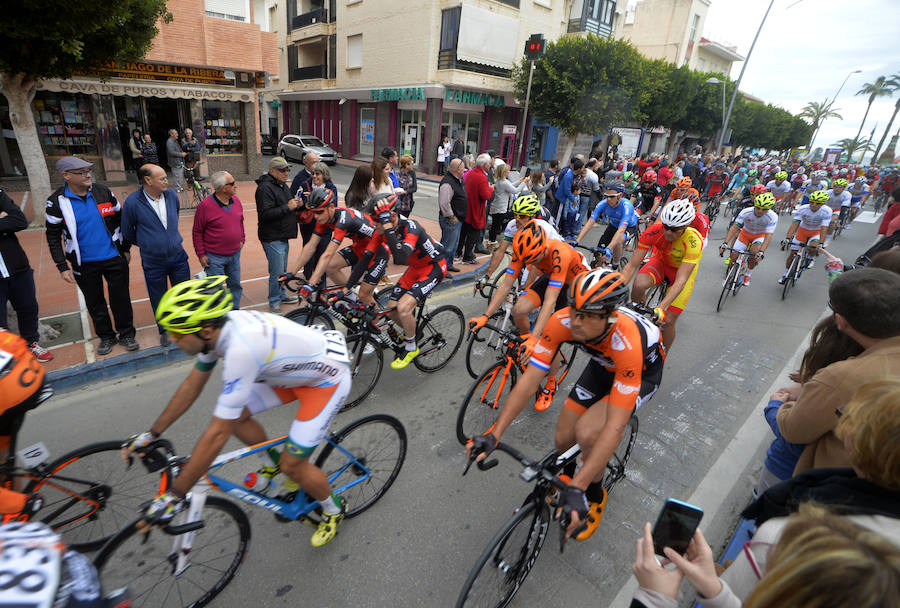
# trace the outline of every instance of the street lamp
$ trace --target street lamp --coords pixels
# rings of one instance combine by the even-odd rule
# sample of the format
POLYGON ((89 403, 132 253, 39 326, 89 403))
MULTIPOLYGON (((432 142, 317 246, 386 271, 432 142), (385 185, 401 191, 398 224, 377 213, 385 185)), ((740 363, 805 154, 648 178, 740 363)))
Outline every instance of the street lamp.
POLYGON ((723 86, 722 91, 722 131, 718 139, 718 147, 716 154, 721 154, 721 146, 723 141, 725 128, 725 123, 726 119, 725 115, 726 109, 725 105, 726 87, 726 81, 721 80, 714 77, 711 77, 705 81, 705 84, 720 84, 723 86))
MULTIPOLYGON (((850 77, 854 74, 863 72, 858 69, 857 70, 851 71, 846 77, 835 94, 831 101, 826 104, 825 109, 828 110, 835 102, 841 91, 846 84, 850 77)), ((824 122, 824 118, 817 127, 816 131, 813 136, 810 145, 810 153, 812 152, 813 144, 819 130, 824 122)))

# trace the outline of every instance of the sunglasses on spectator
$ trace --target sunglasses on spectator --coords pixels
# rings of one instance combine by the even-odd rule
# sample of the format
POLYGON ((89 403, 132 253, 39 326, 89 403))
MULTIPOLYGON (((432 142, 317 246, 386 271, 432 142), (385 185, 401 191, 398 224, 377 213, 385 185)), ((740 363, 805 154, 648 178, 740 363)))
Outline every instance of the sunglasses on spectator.
POLYGON ((233 186, 235 185, 235 181, 230 181, 232 182, 228 182, 224 185, 229 186, 233 186))
POLYGON ((674 232, 678 232, 684 230, 684 227, 679 227, 671 226, 663 224, 663 227, 665 231, 674 232))

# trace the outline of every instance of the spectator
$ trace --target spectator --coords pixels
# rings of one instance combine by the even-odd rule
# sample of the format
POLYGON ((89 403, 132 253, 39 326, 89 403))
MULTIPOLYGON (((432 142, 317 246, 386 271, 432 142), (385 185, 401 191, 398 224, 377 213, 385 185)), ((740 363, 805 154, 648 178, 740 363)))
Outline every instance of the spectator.
POLYGON ((386 158, 382 157, 377 157, 371 162, 372 180, 368 192, 370 197, 384 193, 390 194, 394 193, 394 187, 390 178, 390 165, 386 158))
POLYGON ((656 153, 649 154, 644 152, 637 163, 637 173, 642 177, 644 172, 649 169, 655 169, 660 163, 658 156, 656 153))
POLYGON ((141 149, 142 149, 143 141, 140 131, 138 129, 134 129, 131 137, 129 140, 129 147, 132 157, 132 165, 134 170, 137 171, 144 162, 141 149))
POLYGON ((475 158, 473 154, 466 154, 460 158, 462 158, 464 162, 465 170, 467 171, 475 167, 475 158))
POLYGON ((681 160, 676 163, 674 170, 674 174, 672 180, 670 181, 670 185, 675 182, 681 179, 684 175, 684 162, 685 161, 681 160))
POLYGON ((530 180, 529 183, 531 191, 534 193, 543 206, 547 198, 547 193, 552 187, 552 183, 546 183, 545 174, 541 171, 534 171, 529 176, 530 180))
POLYGON ((439 214, 439 224, 441 228, 441 243, 447 259, 447 272, 459 272, 458 268, 453 265, 453 258, 458 246, 461 228, 466 217, 468 205, 468 200, 462 178, 464 170, 464 162, 458 157, 450 160, 447 172, 440 183, 438 192, 439 214))
POLYGON ((798 390, 793 387, 786 388, 789 400, 779 408, 777 416, 778 428, 786 441, 806 445, 794 471, 795 475, 812 468, 849 465, 848 459, 841 442, 833 433, 837 421, 836 408, 846 403, 858 387, 869 381, 900 374, 900 300, 900 276, 886 270, 865 268, 842 274, 829 287, 829 302, 838 329, 863 347, 863 352, 857 357, 835 363, 820 370, 798 390))
POLYGON ((403 194, 396 191, 400 188, 399 181, 396 171, 398 160, 398 155, 396 150, 391 147, 384 147, 380 155, 387 160, 390 168, 389 175, 391 183, 397 194, 403 194))
POLYGON ((39 345, 39 311, 34 280, 34 274, 26 254, 21 246, 15 233, 28 228, 28 222, 23 212, 5 192, 0 189, 0 328, 8 329, 7 302, 11 303, 18 320, 18 334, 27 341, 29 350, 34 354, 38 361, 47 362, 54 358, 51 353, 39 345))
POLYGON ((268 292, 269 311, 277 314, 281 314, 281 304, 295 302, 296 298, 289 297, 278 279, 280 275, 286 272, 289 249, 289 240, 297 237, 297 217, 295 212, 300 205, 299 197, 292 195, 291 188, 286 184, 291 166, 281 157, 274 157, 269 163, 269 171, 256 179, 257 187, 255 197, 258 215, 258 236, 268 260, 269 283, 268 292))
POLYGON ((227 284, 232 293, 235 310, 239 309, 242 295, 240 263, 241 250, 245 242, 245 234, 242 204, 236 194, 235 179, 230 173, 223 171, 212 174, 210 181, 215 193, 202 200, 195 212, 192 234, 195 253, 208 275, 227 275, 227 284))
MULTIPOLYGON (((187 254, 184 250, 178 224, 179 208, 178 196, 168 185, 166 174, 162 167, 146 164, 138 172, 141 188, 127 197, 123 206, 122 217, 122 236, 126 249, 135 243, 140 248, 142 267, 151 307, 155 314, 159 301, 168 288, 190 278, 190 273, 187 254)), ((168 333, 158 324, 160 346, 168 346, 168 333)))
POLYGON ((184 164, 184 157, 188 154, 182 148, 178 136, 178 132, 175 128, 168 131, 168 138, 166 142, 166 148, 167 162, 172 173, 176 191, 181 193, 184 189, 183 186, 184 178, 183 174, 184 164))
POLYGON ((585 165, 583 174, 584 180, 583 189, 580 194, 579 209, 579 232, 583 227, 595 205, 596 205, 600 197, 600 186, 599 177, 594 170, 598 164, 597 159, 591 158, 585 165))
POLYGON ((92 182, 92 164, 80 158, 65 157, 56 162, 66 184, 51 194, 47 203, 46 216, 46 236, 52 258, 65 282, 77 284, 82 293, 96 333, 100 339, 96 353, 103 355, 110 353, 117 340, 129 351, 137 350, 139 346, 136 340, 129 286, 128 262, 130 255, 124 247, 120 230, 122 209, 112 192, 105 186, 92 182), (104 293, 104 279, 109 294, 109 311, 104 293), (110 309, 115 323, 115 332, 110 317, 110 309))
POLYGON ((417 190, 417 182, 416 173, 413 167, 414 160, 412 156, 408 155, 403 155, 400 159, 400 171, 398 175, 398 180, 399 186, 404 192, 399 196, 399 200, 397 204, 397 213, 407 216, 411 213, 415 204, 413 195, 417 190))
MULTIPOLYGON (((461 132, 457 132, 454 134, 455 140, 452 145, 451 152, 451 158, 461 158, 466 154, 466 150, 465 145, 463 141, 463 137, 461 132)), ((472 168, 468 165, 467 163, 467 168, 472 168)))
POLYGON ((362 211, 365 203, 369 196, 368 191, 369 186, 372 181, 372 170, 371 165, 364 164, 357 167, 354 173, 347 191, 345 195, 345 206, 362 211))
POLYGON ((663 199, 667 197, 671 190, 669 186, 674 180, 674 172, 669 166, 668 159, 663 158, 659 163, 659 169, 657 172, 657 182, 663 189, 664 195, 663 199))
POLYGON ((467 174, 464 186, 467 196, 467 213, 461 229, 460 238, 463 250, 462 260, 463 264, 475 264, 475 247, 481 230, 485 229, 486 221, 486 203, 493 195, 494 190, 488 182, 488 172, 491 167, 491 158, 489 154, 483 153, 477 157, 474 168, 467 174))
POLYGON ((508 221, 511 205, 520 192, 527 189, 527 182, 523 187, 522 180, 509 180, 510 167, 504 163, 495 170, 496 178, 494 189, 494 194, 491 200, 489 212, 492 220, 488 238, 490 248, 496 248, 498 235, 503 231, 508 221))
POLYGON ((544 173, 544 181, 548 187, 545 191, 546 197, 546 205, 553 218, 557 217, 558 205, 555 194, 559 170, 559 162, 556 158, 549 162, 548 168, 544 173))
POLYGON ((444 136, 437 148, 437 155, 438 175, 443 177, 445 170, 445 165, 452 149, 451 145, 448 137, 444 136))
POLYGON ((300 196, 303 201, 307 200, 311 192, 317 189, 325 188, 331 190, 334 196, 336 202, 338 195, 336 186, 333 182, 330 170, 326 164, 322 162, 317 162, 311 168, 311 179, 306 183, 300 196))
POLYGON ((186 127, 184 131, 184 136, 181 140, 180 144, 182 149, 185 154, 183 161, 186 167, 193 168, 200 159, 201 146, 198 140, 194 137, 192 129, 186 127))
MULTIPOLYGON (((309 183, 312 179, 312 169, 320 160, 318 155, 314 152, 310 151, 303 156, 303 163, 304 167, 296 174, 291 183, 290 188, 290 192, 302 202, 304 192, 310 191, 309 183)), ((297 212, 296 217, 303 245, 309 241, 313 234, 315 227, 315 220, 313 212, 308 210, 301 204, 297 212)), ((315 269, 314 259, 310 269, 315 269)))
POLYGON ((141 153, 143 157, 142 167, 145 164, 151 164, 160 165, 157 146, 152 140, 150 133, 145 133, 143 137, 144 141, 141 147, 141 153))

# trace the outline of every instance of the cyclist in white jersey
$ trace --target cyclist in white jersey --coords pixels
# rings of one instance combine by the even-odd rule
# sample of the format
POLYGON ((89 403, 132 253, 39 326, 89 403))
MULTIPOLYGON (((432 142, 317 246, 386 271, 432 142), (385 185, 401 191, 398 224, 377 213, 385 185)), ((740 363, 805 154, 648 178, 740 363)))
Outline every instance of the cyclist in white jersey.
MULTIPOLYGON (((808 251, 812 257, 817 257, 826 237, 827 230, 832 218, 831 209, 824 204, 829 198, 827 191, 816 191, 811 194, 809 204, 800 206, 794 214, 794 219, 783 242, 790 242, 790 251, 787 258, 783 277, 779 279, 778 284, 784 284, 795 256, 804 244, 813 247, 808 251)), ((807 267, 813 267, 813 262, 811 258, 807 267)))
MULTIPOLYGON (((831 189, 827 190, 829 197, 827 204, 832 210, 833 214, 839 214, 838 221, 846 222, 851 206, 852 196, 847 189, 848 183, 845 179, 838 178, 834 180, 831 189)), ((826 242, 831 240, 832 235, 836 222, 832 222, 829 226, 828 230, 828 234, 826 242)))
POLYGON ((764 257, 764 253, 771 241, 778 221, 778 215, 771 211, 775 204, 775 197, 768 191, 755 196, 754 206, 743 209, 738 215, 726 236, 724 243, 720 246, 719 253, 723 255, 726 247, 733 247, 730 257, 730 263, 735 263, 739 253, 749 249, 748 267, 743 278, 743 285, 749 285, 753 269, 764 257))
POLYGON ((776 200, 776 213, 780 211, 781 205, 790 205, 791 184, 787 179, 787 172, 780 171, 775 174, 774 179, 766 182, 766 189, 774 195, 776 200))
MULTIPOLYGON (((504 259, 505 254, 518 230, 532 219, 543 228, 547 237, 553 240, 563 240, 556 229, 545 218, 550 216, 541 205, 539 199, 531 192, 520 195, 513 203, 512 208, 513 218, 507 224, 504 230, 504 237, 493 254, 484 276, 489 279, 504 259)), ((525 274, 521 282, 526 281, 525 274)))
POLYGON ((870 188, 866 181, 865 175, 856 178, 853 184, 847 189, 851 196, 851 221, 855 220, 859 212, 866 202, 870 195, 870 188))
POLYGON ((130 438, 123 446, 123 456, 148 445, 188 410, 203 390, 217 360, 223 359, 222 389, 214 409, 212 421, 199 440, 189 460, 167 491, 155 499, 143 515, 147 524, 167 523, 178 510, 185 495, 205 473, 232 434, 249 446, 267 441, 266 431, 251 416, 291 401, 300 401, 283 453, 260 451, 264 466, 260 473, 271 478, 280 471, 296 484, 284 483, 288 492, 300 487, 321 505, 324 517, 310 540, 318 548, 333 539, 345 511, 344 501, 332 493, 327 476, 308 459, 323 437, 350 390, 351 378, 345 341, 341 333, 303 326, 280 316, 254 311, 231 311, 232 298, 223 275, 181 282, 165 293, 157 308, 156 318, 181 350, 196 357, 194 368, 175 393, 166 408, 149 430, 130 438))

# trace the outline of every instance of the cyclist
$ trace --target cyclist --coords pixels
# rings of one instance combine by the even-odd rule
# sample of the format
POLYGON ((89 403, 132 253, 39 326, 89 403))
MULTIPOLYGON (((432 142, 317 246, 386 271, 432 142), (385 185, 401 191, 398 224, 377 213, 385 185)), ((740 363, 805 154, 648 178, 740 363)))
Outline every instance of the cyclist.
POLYGON ((416 344, 416 321, 414 313, 418 304, 424 302, 427 296, 446 277, 447 265, 442 246, 430 236, 421 224, 398 213, 394 208, 398 200, 398 195, 385 193, 375 196, 369 203, 370 214, 377 219, 376 230, 384 236, 396 264, 409 267, 393 286, 388 307, 395 309, 387 315, 404 330, 406 355, 396 358, 391 364, 391 368, 397 370, 406 368, 420 352, 416 344))
MULTIPOLYGON (((699 208, 699 193, 696 189, 692 187, 692 179, 686 176, 681 178, 676 182, 676 186, 670 193, 665 204, 677 200, 688 200, 695 206, 695 210, 699 208)), ((655 220, 657 216, 659 204, 655 204, 650 211, 650 218, 655 220)))
MULTIPOLYGON (((831 189, 827 190, 829 197, 828 205, 832 210, 833 214, 840 216, 837 218, 840 223, 845 224, 844 229, 849 228, 849 221, 848 217, 851 204, 852 195, 847 190, 848 182, 844 179, 838 178, 833 181, 831 189)), ((831 240, 836 221, 829 224, 827 242, 831 240)))
POLYGON ((633 202, 636 212, 642 216, 658 205, 663 196, 663 187, 657 183, 657 174, 652 169, 648 169, 642 176, 641 185, 634 194, 633 202))
POLYGON ((378 234, 371 219, 358 210, 336 206, 335 194, 330 188, 314 189, 307 198, 305 206, 315 214, 314 231, 310 239, 304 246, 297 261, 295 273, 299 273, 315 254, 322 238, 330 238, 329 244, 319 258, 313 273, 308 279, 308 284, 301 287, 301 296, 307 298, 313 293, 315 285, 326 275, 337 284, 345 284, 348 290, 355 286, 362 277, 363 282, 359 290, 359 299, 367 305, 375 303, 374 290, 386 271, 389 253, 382 236, 378 234), (349 238, 354 244, 340 248, 344 238, 349 238), (353 267, 348 280, 343 268, 353 267))
POLYGON ((321 505, 323 519, 310 539, 313 546, 320 547, 334 538, 345 511, 344 501, 332 493, 326 474, 308 460, 350 391, 351 379, 345 341, 340 332, 300 325, 277 315, 255 311, 232 311, 232 297, 224 275, 180 282, 164 294, 157 308, 156 318, 179 348, 188 355, 196 355, 195 365, 160 415, 147 431, 133 436, 123 444, 123 456, 146 446, 176 422, 199 397, 218 359, 223 359, 222 390, 216 404, 211 422, 198 441, 189 459, 169 488, 154 499, 144 513, 143 520, 148 525, 167 523, 179 510, 186 494, 206 472, 232 434, 249 446, 262 443, 268 439, 263 428, 252 416, 297 399, 299 407, 284 449, 279 455, 275 450, 259 452, 264 465, 259 474, 272 478, 280 471, 321 505))
POLYGON ((622 273, 626 281, 630 281, 637 273, 631 295, 634 302, 643 302, 648 289, 667 280, 669 288, 655 311, 662 324, 663 345, 669 349, 674 341, 676 333, 675 324, 690 299, 703 249, 702 238, 699 232, 691 226, 696 214, 693 202, 686 200, 677 200, 666 205, 660 214, 660 221, 650 226, 641 234, 634 254, 622 273), (648 253, 652 253, 646 263, 641 265, 648 253))
POLYGON ((605 200, 597 205, 576 239, 576 243, 582 241, 590 230, 604 213, 608 216, 609 222, 597 245, 598 248, 608 247, 612 253, 611 261, 614 268, 618 266, 627 234, 638 238, 638 217, 630 200, 623 198, 625 187, 621 182, 610 182, 605 189, 605 200))
POLYGON ((790 193, 791 195, 791 183, 787 180, 788 176, 787 171, 779 171, 774 174, 774 179, 766 183, 766 190, 773 194, 776 200, 776 206, 775 213, 780 213, 782 207, 786 207, 789 211, 791 207, 790 193))
MULTIPOLYGON (((525 339, 524 352, 529 356, 548 321, 555 311, 562 309, 567 305, 565 290, 575 276, 588 269, 582 256, 565 242, 550 239, 544 230, 534 219, 519 230, 512 241, 513 257, 504 277, 482 316, 470 318, 469 325, 474 332, 485 325, 492 314, 500 308, 517 278, 522 274, 526 266, 533 266, 540 274, 517 300, 513 308, 512 315, 521 335, 525 339), (540 312, 530 332, 528 314, 539 308, 540 312)), ((546 410, 551 404, 557 389, 556 370, 554 367, 535 406, 538 411, 546 410)))
POLYGON ((713 171, 708 174, 706 184, 704 191, 704 197, 708 199, 719 195, 723 194, 730 180, 730 176, 729 172, 725 170, 725 166, 723 162, 717 161, 714 166, 713 171))
MULTIPOLYGON (((787 279, 792 262, 802 246, 807 245, 813 258, 817 256, 826 237, 827 229, 832 217, 831 209, 824 205, 829 199, 827 191, 816 191, 811 194, 809 204, 800 206, 794 214, 794 219, 783 242, 790 242, 791 248, 786 263, 784 275, 777 282, 783 285, 787 279)), ((812 267, 814 259, 810 259, 807 267, 812 267)))
POLYGON ((493 253, 487 270, 484 276, 489 278, 502 262, 506 252, 518 230, 527 223, 534 220, 543 228, 550 239, 557 240, 563 240, 550 222, 550 212, 541 205, 537 196, 532 193, 524 193, 514 200, 512 207, 513 219, 508 222, 504 230, 503 239, 499 242, 498 247, 493 253))
POLYGON ((661 381, 665 352, 660 343, 660 330, 643 317, 624 306, 628 296, 627 282, 620 273, 605 269, 594 269, 578 275, 570 284, 568 295, 570 306, 559 310, 549 319, 525 371, 505 400, 497 420, 484 435, 473 438, 467 447, 468 456, 482 460, 491 454, 505 431, 523 409, 546 373, 555 354, 564 342, 574 342, 583 346, 592 357, 570 393, 559 415, 554 439, 556 450, 564 451, 578 442, 583 453, 583 464, 579 471, 567 470, 560 478, 569 484, 559 497, 564 509, 573 513, 567 536, 577 533, 576 540, 585 540, 595 532, 603 515, 608 494, 601 484, 607 463, 622 439, 627 424, 632 414, 654 395, 661 381))
MULTIPOLYGON (((851 196, 851 212, 850 221, 852 222, 856 217, 861 209, 865 204, 870 195, 871 189, 866 181, 866 177, 860 176, 855 179, 853 184, 848 189, 851 196)), ((850 225, 846 226, 849 230, 850 225)))
POLYGON ((748 171, 747 168, 742 166, 734 174, 728 186, 727 191, 731 193, 738 191, 742 188, 747 179, 747 175, 748 171))
POLYGON ((622 180, 624 196, 627 200, 632 200, 634 196, 641 184, 640 176, 636 173, 631 171, 626 171, 623 175, 622 180))
POLYGON ((748 267, 743 278, 743 286, 749 285, 753 269, 764 257, 764 253, 771 241, 777 224, 778 216, 772 209, 775 205, 775 196, 769 192, 763 192, 754 198, 753 207, 742 210, 738 215, 734 223, 729 229, 724 242, 719 248, 719 253, 722 257, 727 246, 733 248, 730 254, 729 263, 734 263, 739 253, 749 249, 748 267))

